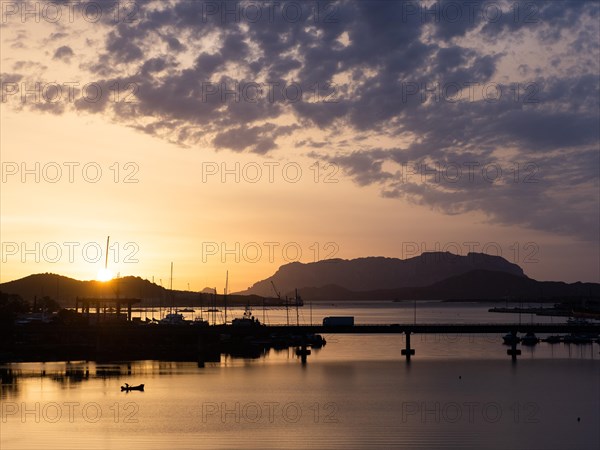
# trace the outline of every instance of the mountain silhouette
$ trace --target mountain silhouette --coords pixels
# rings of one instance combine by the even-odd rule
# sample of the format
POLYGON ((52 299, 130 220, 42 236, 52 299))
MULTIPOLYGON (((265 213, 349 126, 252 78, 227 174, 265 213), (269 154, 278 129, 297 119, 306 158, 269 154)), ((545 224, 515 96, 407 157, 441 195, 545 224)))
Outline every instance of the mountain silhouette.
POLYGON ((548 301, 559 302, 564 300, 586 298, 600 298, 600 283, 583 283, 579 282, 570 284, 564 282, 544 281, 539 281, 526 277, 498 271, 475 270, 463 274, 451 277, 428 286, 373 290, 367 291, 352 291, 336 285, 329 285, 318 288, 312 287, 299 289, 304 300, 311 301, 387 301, 418 300, 465 300, 469 301, 484 300, 489 301, 512 300, 548 301))
MULTIPOLYGON (((214 289, 206 288, 201 292, 170 290, 155 284, 148 280, 133 276, 128 276, 104 282, 93 280, 82 281, 51 273, 44 273, 30 275, 20 279, 0 284, 0 291, 9 294, 16 294, 31 304, 36 297, 40 299, 46 296, 56 300, 63 307, 74 307, 76 298, 96 297, 101 298, 137 298, 143 301, 137 306, 161 306, 165 307, 174 306, 199 306, 224 305, 224 295, 214 295, 214 289)), ((277 303, 277 299, 260 297, 255 295, 238 295, 232 294, 227 296, 227 303, 232 306, 239 305, 270 305, 277 303)))
POLYGON ((348 260, 334 259, 305 264, 296 262, 284 265, 272 276, 256 283, 246 290, 238 293, 243 295, 252 294, 266 296, 274 294, 272 282, 282 295, 291 296, 295 288, 320 288, 332 285, 350 291, 367 291, 428 286, 451 277, 477 270, 499 271, 524 278, 523 270, 517 265, 509 262, 501 257, 478 253, 469 253, 465 257, 446 252, 428 252, 416 257, 403 260, 395 258, 379 257, 370 257, 348 260))
MULTIPOLYGON (((227 295, 228 305, 273 305, 277 303, 272 283, 283 297, 294 297, 296 287, 304 301, 342 301, 346 300, 381 301, 422 299, 435 300, 503 300, 516 299, 561 301, 571 298, 600 298, 600 283, 569 283, 550 281, 537 281, 526 276, 520 267, 500 257, 477 253, 460 256, 449 253, 425 253, 417 257, 404 260, 394 258, 370 257, 349 260, 335 259, 305 264, 297 262, 281 266, 273 276, 256 283, 248 290, 227 295)), ((197 306, 224 305, 224 295, 214 295, 211 287, 199 292, 169 290, 139 277, 130 276, 103 282, 93 280, 81 281, 55 274, 46 273, 32 275, 0 285, 0 291, 10 294, 17 294, 29 302, 47 296, 57 300, 62 307, 74 307, 76 297, 113 297, 142 299, 140 306, 197 306)))
POLYGON ((76 297, 109 297, 159 299, 168 297, 168 290, 147 280, 133 276, 124 277, 104 282, 93 280, 82 281, 51 273, 35 274, 16 280, 0 284, 0 291, 12 294, 19 294, 24 300, 32 301, 34 297, 40 298, 47 296, 57 300, 62 307, 72 307, 76 297))

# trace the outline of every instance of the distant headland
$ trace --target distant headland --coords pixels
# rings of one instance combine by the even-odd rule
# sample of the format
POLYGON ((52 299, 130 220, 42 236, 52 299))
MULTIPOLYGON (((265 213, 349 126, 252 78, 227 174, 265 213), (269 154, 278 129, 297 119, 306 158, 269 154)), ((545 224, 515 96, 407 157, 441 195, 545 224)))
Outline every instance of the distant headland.
MULTIPOLYGON (((256 282, 246 290, 228 295, 226 301, 231 305, 276 305, 296 296, 296 289, 304 301, 385 301, 424 300, 516 301, 524 300, 552 302, 586 298, 591 300, 600 298, 600 283, 567 283, 559 281, 538 281, 526 276, 521 267, 499 256, 473 252, 463 256, 445 252, 430 252, 408 259, 381 257, 368 257, 353 259, 332 259, 309 263, 296 262, 283 265, 269 278, 256 282)), ((77 280, 52 273, 43 273, 0 284, 0 292, 17 295, 30 302, 37 298, 52 297, 61 307, 73 307, 77 297, 109 297, 138 298, 142 300, 140 306, 222 304, 226 298, 207 289, 200 291, 171 291, 148 280, 133 276, 124 277, 106 282, 77 280)))

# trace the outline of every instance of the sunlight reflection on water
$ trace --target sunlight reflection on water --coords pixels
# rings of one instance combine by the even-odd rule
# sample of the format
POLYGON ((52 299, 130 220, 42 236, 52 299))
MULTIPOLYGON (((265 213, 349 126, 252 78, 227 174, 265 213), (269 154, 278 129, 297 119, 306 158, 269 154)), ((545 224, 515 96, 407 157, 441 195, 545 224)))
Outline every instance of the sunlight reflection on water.
MULTIPOLYGON (((414 335, 412 342, 417 354, 409 365, 401 358, 402 335, 329 335, 324 349, 314 350, 303 367, 292 350, 272 351, 260 359, 239 359, 223 356, 220 363, 206 363, 205 368, 190 362, 147 361, 98 364, 92 362, 7 364, 2 366, 2 419, 0 423, 0 449, 82 449, 126 448, 135 449, 236 448, 383 448, 596 449, 600 445, 597 426, 600 420, 600 364, 597 344, 581 346, 543 343, 525 349, 516 365, 509 360, 499 335, 474 336, 414 335), (120 392, 120 385, 145 383, 145 392, 120 392)), ((490 314, 480 306, 420 306, 423 317, 458 313, 473 321, 499 316, 507 323, 505 314, 490 314)), ((374 321, 378 318, 399 319, 393 314, 409 314, 406 308, 391 307, 360 311, 360 315, 374 321)))

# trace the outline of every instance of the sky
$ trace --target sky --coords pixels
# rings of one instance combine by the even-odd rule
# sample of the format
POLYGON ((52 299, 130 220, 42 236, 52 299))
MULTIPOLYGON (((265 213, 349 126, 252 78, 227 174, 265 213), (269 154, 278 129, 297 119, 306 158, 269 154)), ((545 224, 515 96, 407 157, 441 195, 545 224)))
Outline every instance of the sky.
POLYGON ((410 258, 424 251, 481 252, 503 256, 537 280, 600 281, 600 94, 600 2, 591 1, 280 1, 276 2, 170 1, 55 1, 1 1, 0 44, 0 156, 2 167, 0 194, 1 283, 45 271, 85 280, 105 277, 105 264, 110 275, 136 275, 169 287, 173 262, 173 289, 225 288, 227 273, 230 291, 239 291, 273 274, 284 263, 373 256, 410 258))

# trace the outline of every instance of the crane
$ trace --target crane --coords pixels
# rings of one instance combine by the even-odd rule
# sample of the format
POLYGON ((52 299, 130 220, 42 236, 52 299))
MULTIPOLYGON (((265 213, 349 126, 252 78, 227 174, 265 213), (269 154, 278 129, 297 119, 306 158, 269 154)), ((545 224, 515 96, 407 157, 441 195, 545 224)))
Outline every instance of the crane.
POLYGON ((280 294, 277 290, 275 285, 273 281, 271 279, 271 284, 276 295, 277 295, 278 299, 281 299, 281 295, 280 294))
POLYGON ((224 291, 224 322, 226 326, 227 324, 227 304, 228 284, 228 271, 226 271, 226 281, 224 291))
MULTIPOLYGON (((287 296, 285 302, 286 312, 286 316, 287 324, 289 327, 289 314, 287 296)), ((277 296, 280 301, 281 299, 281 295, 278 291, 273 281, 271 279, 271 284, 275 293, 277 296)))

